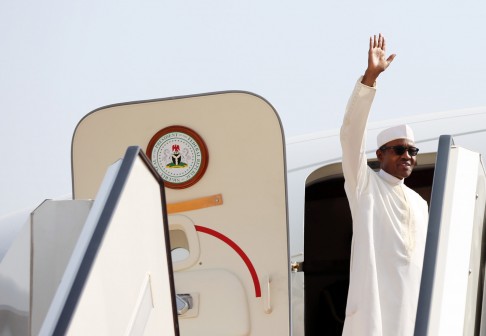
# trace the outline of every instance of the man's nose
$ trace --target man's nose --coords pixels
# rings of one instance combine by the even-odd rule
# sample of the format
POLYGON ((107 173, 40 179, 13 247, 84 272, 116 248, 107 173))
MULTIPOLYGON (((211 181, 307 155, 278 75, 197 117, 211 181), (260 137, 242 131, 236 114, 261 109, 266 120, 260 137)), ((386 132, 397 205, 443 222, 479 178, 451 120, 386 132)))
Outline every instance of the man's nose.
POLYGON ((402 158, 410 159, 413 157, 409 154, 408 149, 402 154, 402 158))

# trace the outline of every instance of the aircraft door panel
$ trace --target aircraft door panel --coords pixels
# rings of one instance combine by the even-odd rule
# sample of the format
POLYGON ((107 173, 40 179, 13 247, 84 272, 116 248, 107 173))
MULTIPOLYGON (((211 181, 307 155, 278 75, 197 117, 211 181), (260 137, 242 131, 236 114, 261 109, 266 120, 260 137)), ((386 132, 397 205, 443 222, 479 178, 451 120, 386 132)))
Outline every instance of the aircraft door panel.
POLYGON ((184 300, 198 302, 198 312, 190 308, 178 317, 182 335, 203 334, 199 330, 205 330, 207 334, 290 335, 290 317, 287 196, 286 189, 285 143, 279 118, 272 106, 262 98, 245 92, 224 92, 220 93, 112 105, 89 113, 78 125, 73 140, 73 189, 76 198, 93 197, 93 189, 99 182, 102 168, 116 159, 127 145, 136 144, 157 155, 151 157, 153 163, 167 182, 165 190, 167 200, 176 292, 184 300), (194 183, 173 184, 185 178, 185 164, 198 155, 189 153, 184 146, 196 142, 205 144, 200 146, 205 169, 194 183), (179 131, 188 129, 193 140, 180 136, 179 131), (233 330, 223 327, 235 319, 233 330), (175 131, 166 134, 167 129, 175 131), (221 325, 215 326, 216 319, 221 325))

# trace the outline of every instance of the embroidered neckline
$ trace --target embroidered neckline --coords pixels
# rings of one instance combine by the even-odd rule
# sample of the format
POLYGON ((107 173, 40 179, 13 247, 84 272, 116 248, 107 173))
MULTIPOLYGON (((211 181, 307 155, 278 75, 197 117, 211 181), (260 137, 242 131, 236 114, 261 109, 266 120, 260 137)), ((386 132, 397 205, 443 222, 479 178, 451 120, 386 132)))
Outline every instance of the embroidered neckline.
POLYGON ((416 231, 415 222, 412 215, 412 210, 409 203, 408 198, 404 189, 405 185, 404 183, 404 179, 399 179, 388 173, 383 170, 379 170, 378 174, 383 180, 389 184, 398 191, 407 207, 407 212, 406 217, 404 221, 401 226, 401 235, 403 240, 404 246, 408 254, 406 256, 409 263, 416 245, 415 239, 416 231))

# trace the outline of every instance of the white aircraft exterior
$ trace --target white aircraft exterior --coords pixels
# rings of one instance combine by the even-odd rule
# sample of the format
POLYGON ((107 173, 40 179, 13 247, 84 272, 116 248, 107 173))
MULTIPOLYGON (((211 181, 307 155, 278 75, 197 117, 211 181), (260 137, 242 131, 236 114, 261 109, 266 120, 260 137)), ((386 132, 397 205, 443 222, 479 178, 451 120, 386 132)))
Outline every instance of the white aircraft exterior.
MULTIPOLYGON (((73 201, 46 201, 27 219, 8 222, 26 223, 0 261, 0 335, 9 335, 21 330, 34 334, 153 334, 162 332, 185 335, 339 335, 343 324, 349 274, 351 219, 343 187, 339 129, 285 139, 276 111, 261 97, 244 92, 223 92, 210 94, 112 105, 94 111, 81 120, 74 134, 72 148, 73 201), (166 187, 161 196, 153 190, 158 190, 158 174, 163 174, 166 187), (134 188, 115 190, 120 179, 134 188), (141 151, 146 153, 157 172, 153 174, 141 151), (114 192, 120 200, 120 207, 109 202, 114 192), (113 217, 103 219, 104 209, 112 209, 113 217), (106 227, 106 236, 96 234, 99 227, 106 227), (85 253, 97 245, 97 254, 85 253), (164 244, 162 237, 170 239, 170 254, 168 243, 164 244)), ((486 153, 486 107, 418 116, 369 124, 367 146, 371 167, 377 166, 374 159, 376 134, 382 129, 400 123, 412 125, 419 149, 418 165, 406 183, 418 192, 430 203, 430 221, 416 329, 416 335, 476 335, 483 332, 484 238, 483 228, 486 200, 486 181, 482 158, 486 153)))

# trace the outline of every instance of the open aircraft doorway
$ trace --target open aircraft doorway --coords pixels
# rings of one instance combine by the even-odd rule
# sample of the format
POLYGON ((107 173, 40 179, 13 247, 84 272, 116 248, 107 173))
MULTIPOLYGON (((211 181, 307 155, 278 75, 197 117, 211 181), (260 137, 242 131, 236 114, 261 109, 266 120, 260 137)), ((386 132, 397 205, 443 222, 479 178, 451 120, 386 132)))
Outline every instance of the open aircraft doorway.
MULTIPOLYGON (((344 322, 347 294, 349 282, 349 268, 352 233, 352 220, 347 198, 345 194, 341 163, 335 163, 317 169, 307 178, 305 197, 304 236, 305 261, 303 265, 305 289, 305 335, 341 335, 344 322)), ((434 173, 435 153, 428 153, 419 155, 418 164, 413 173, 405 182, 408 186, 416 191, 430 204, 430 198, 434 173)), ((378 169, 378 161, 370 160, 368 165, 374 169, 378 169)))

